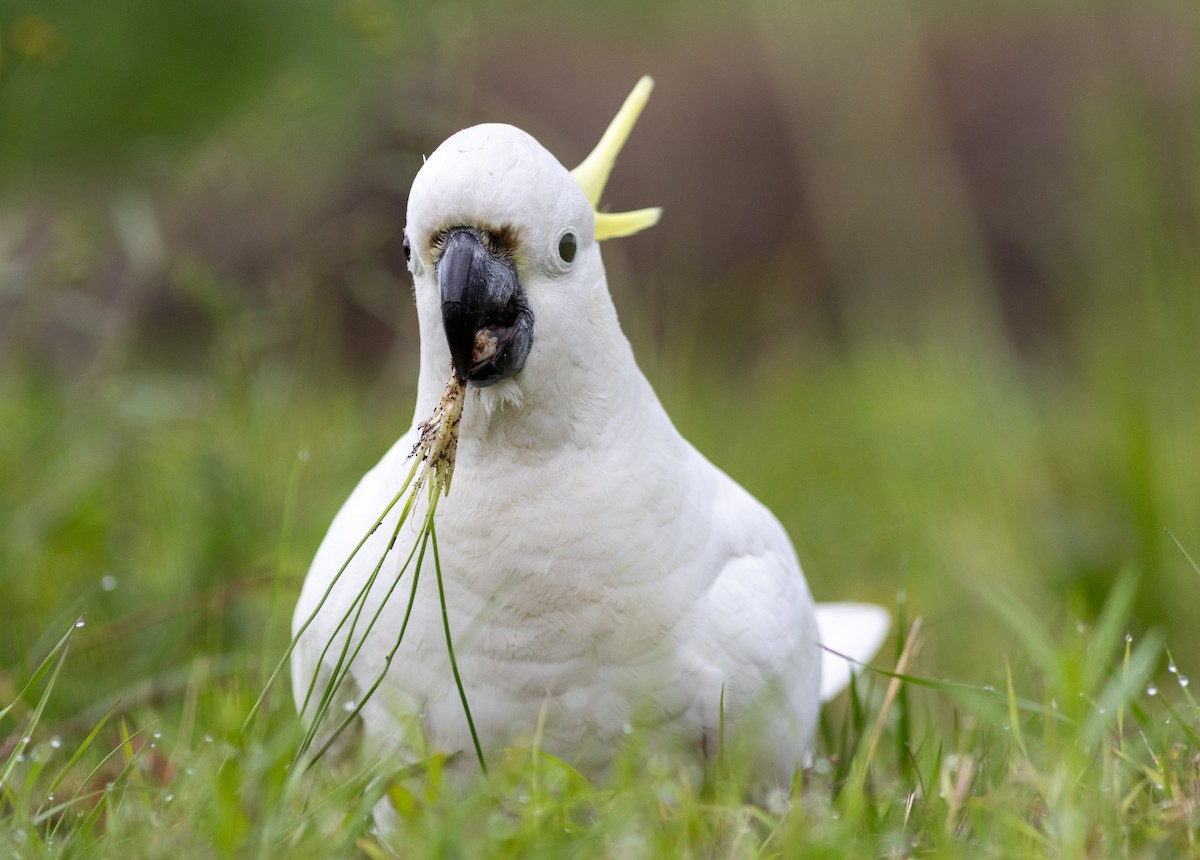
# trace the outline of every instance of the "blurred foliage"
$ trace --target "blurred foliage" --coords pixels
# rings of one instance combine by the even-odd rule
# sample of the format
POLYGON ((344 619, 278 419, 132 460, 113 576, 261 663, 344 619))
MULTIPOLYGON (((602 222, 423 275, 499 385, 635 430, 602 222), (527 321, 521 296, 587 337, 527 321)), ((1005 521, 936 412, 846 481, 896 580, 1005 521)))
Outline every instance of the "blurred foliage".
POLYGON ((282 120, 296 113, 311 121, 339 105, 355 108, 372 49, 395 52, 404 38, 391 6, 366 0, 332 3, 267 0, 207 0, 170 3, 134 0, 99 5, 81 0, 65 0, 51 4, 12 0, 0 15, 0 113, 7 131, 0 140, 0 187, 26 184, 33 179, 82 180, 102 172, 157 177, 173 172, 180 157, 243 110, 268 108, 282 120))

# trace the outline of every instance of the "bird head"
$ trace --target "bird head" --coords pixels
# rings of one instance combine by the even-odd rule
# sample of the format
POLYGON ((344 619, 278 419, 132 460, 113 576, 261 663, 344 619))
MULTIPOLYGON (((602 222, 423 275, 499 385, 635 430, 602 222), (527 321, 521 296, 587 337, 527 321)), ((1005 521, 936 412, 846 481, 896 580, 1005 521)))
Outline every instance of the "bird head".
POLYGON ((476 389, 527 382, 530 376, 552 374, 571 364, 604 360, 605 341, 600 329, 618 328, 597 245, 601 240, 632 234, 657 222, 660 209, 608 214, 597 210, 608 175, 653 86, 650 78, 640 80, 591 155, 571 172, 530 135, 508 124, 483 124, 462 130, 444 141, 427 159, 414 180, 409 199, 404 243, 415 288, 422 341, 422 374, 441 375, 449 362, 459 379, 476 389))

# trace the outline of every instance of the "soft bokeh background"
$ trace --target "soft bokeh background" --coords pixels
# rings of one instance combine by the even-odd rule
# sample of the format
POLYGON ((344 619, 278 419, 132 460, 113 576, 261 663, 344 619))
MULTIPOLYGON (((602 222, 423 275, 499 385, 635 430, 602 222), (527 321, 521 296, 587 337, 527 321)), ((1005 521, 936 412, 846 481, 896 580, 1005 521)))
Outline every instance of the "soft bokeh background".
POLYGON ((662 225, 604 249, 615 302, 642 364, 683 433, 776 511, 793 537, 818 598, 905 601, 927 624, 919 672, 982 684, 999 680, 1014 635, 990 609, 995 588, 1016 594, 1048 628, 1086 629, 1119 571, 1139 573, 1136 624, 1164 629, 1181 664, 1200 647, 1200 577, 1179 547, 1200 558, 1200 10, 1191 0, 1088 3, 625 2, 596 4, 271 0, 6 1, 0 9, 0 704, 77 616, 86 620, 51 706, 59 723, 87 727, 113 703, 172 705, 191 680, 270 666, 285 646, 291 605, 312 554, 343 497, 410 421, 417 334, 401 247, 407 189, 424 153, 465 124, 506 120, 527 129, 572 167, 587 152, 638 75, 652 73, 658 86, 605 195, 613 209, 665 206, 662 225))

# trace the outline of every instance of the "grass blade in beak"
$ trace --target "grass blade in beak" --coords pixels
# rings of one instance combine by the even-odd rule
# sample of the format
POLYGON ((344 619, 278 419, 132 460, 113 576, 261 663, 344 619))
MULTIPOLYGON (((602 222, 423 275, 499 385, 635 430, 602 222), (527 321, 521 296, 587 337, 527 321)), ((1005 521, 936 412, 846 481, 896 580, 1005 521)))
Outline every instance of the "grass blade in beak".
POLYGON ((339 620, 320 653, 300 710, 306 715, 318 687, 319 678, 337 638, 343 639, 335 661, 321 691, 296 757, 297 764, 313 746, 354 663, 405 573, 413 567, 412 583, 400 629, 379 673, 357 701, 347 703, 347 713, 306 760, 306 769, 322 757, 353 722, 381 684, 402 643, 410 620, 427 548, 432 541, 438 589, 449 660, 481 770, 488 772, 454 654, 433 520, 439 499, 449 492, 456 457, 458 434, 467 387, 452 371, 446 390, 430 418, 419 426, 420 436, 410 455, 413 465, 399 490, 340 567, 316 605, 296 633, 244 723, 245 733, 302 637, 326 603, 333 590, 360 550, 403 498, 404 502, 385 549, 372 571, 339 620), (428 508, 419 534, 375 611, 360 630, 366 603, 404 524, 408 522, 422 489, 428 488, 428 508))

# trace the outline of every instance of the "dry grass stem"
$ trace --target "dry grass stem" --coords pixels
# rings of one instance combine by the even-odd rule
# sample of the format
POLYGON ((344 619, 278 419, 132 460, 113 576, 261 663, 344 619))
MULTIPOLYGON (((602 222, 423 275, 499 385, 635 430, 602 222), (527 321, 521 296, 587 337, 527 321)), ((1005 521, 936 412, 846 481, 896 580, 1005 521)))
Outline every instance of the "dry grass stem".
POLYGON ((425 465, 417 478, 415 489, 419 490, 428 476, 433 475, 435 484, 448 494, 455 464, 459 429, 465 398, 466 384, 452 371, 444 393, 431 416, 419 425, 420 434, 410 456, 419 458, 425 465))

